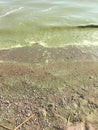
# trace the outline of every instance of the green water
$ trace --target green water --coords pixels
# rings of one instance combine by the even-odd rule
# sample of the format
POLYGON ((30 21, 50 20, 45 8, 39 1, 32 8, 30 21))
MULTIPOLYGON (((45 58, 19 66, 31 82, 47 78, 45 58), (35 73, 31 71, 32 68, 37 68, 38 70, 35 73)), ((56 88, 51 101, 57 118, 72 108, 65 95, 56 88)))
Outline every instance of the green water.
POLYGON ((76 26, 78 26, 97 25, 98 21, 97 14, 98 14, 98 10, 97 6, 98 2, 94 0, 94 2, 86 0, 81 2, 80 0, 73 1, 73 0, 67 1, 69 0, 60 0, 62 1, 56 0, 27 0, 0 0, 0 49, 2 49, 14 47, 18 47, 31 45, 35 43, 38 43, 44 46, 53 47, 59 47, 71 44, 72 45, 77 45, 75 44, 82 45, 98 45, 98 28, 93 28, 89 27, 85 28, 80 28, 76 26))
POLYGON ((15 29, 14 33, 10 31, 4 30, 4 31, 0 36, 0 48, 7 48, 16 46, 20 46, 31 45, 35 43, 38 43, 44 46, 54 47, 58 46, 59 47, 64 46, 69 44, 74 45, 78 44, 79 45, 96 45, 98 40, 98 30, 94 29, 86 29, 70 28, 64 28, 64 27, 60 29, 61 28, 40 28, 34 29, 28 26, 27 28, 23 27, 18 28, 22 30, 17 32, 15 29))

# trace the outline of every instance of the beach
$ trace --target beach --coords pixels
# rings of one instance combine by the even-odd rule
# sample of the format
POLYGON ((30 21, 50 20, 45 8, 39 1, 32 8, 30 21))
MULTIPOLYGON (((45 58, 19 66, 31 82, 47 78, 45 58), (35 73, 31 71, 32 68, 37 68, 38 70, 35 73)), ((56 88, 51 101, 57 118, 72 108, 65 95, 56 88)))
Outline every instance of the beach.
MULTIPOLYGON (((97 47, 88 47, 88 48, 76 46, 68 46, 64 48, 49 48, 36 44, 30 47, 15 48, 6 50, 0 50, 0 61, 2 61, 0 64, 0 115, 1 113, 0 120, 0 124, 4 125, 11 129, 15 129, 20 124, 31 116, 30 120, 20 126, 20 130, 63 130, 74 130, 72 129, 81 130, 98 130, 98 62, 97 47), (34 117, 31 115, 35 115, 34 117)), ((4 127, 1 126, 0 130, 4 130, 4 127)))
POLYGON ((0 0, 0 130, 98 130, 98 5, 98 1, 96 0, 91 1, 91 0, 49 0, 0 0))

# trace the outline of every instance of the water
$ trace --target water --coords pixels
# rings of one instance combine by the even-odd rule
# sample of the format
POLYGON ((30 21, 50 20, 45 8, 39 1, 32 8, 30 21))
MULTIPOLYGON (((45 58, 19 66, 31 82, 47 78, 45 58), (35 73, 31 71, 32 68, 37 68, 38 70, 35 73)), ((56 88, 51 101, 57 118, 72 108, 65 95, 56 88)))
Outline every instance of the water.
POLYGON ((50 47, 59 47, 71 44, 72 45, 78 44, 79 45, 98 45, 98 27, 88 27, 88 25, 97 25, 98 23, 98 0, 68 0, 0 0, 0 49, 15 47, 33 45, 31 44, 37 43, 50 47), (85 28, 77 27, 79 26, 86 26, 85 28))

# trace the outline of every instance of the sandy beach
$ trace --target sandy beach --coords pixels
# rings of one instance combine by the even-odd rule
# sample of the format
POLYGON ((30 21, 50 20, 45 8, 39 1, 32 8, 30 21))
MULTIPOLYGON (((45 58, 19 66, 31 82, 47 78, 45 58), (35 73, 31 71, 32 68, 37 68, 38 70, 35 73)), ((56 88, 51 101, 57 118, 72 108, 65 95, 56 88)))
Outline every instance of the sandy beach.
POLYGON ((76 46, 68 46, 61 48, 47 48, 37 44, 30 47, 14 48, 6 50, 1 50, 0 53, 0 130, 10 129, 13 130, 73 130, 98 130, 98 51, 98 47, 94 46, 93 47, 89 46, 84 47, 76 46), (19 129, 16 127, 20 125, 19 129), (22 122, 27 121, 24 123, 22 122))

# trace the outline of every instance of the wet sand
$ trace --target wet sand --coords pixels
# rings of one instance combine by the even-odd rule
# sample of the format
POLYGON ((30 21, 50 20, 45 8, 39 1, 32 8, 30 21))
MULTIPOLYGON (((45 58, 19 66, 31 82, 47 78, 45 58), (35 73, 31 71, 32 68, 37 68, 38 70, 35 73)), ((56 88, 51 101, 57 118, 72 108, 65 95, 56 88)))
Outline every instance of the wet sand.
POLYGON ((79 46, 70 46, 72 45, 68 46, 59 48, 49 48, 41 46, 42 45, 35 44, 35 45, 28 47, 16 48, 5 50, 1 50, 0 53, 0 60, 3 61, 7 61, 27 63, 40 63, 38 64, 43 63, 51 63, 56 62, 60 61, 58 62, 73 61, 98 61, 98 47, 96 46, 81 46, 83 47, 79 46))
MULTIPOLYGON (((62 48, 46 48, 37 44, 30 47, 15 48, 8 50, 1 50, 0 53, 0 102, 0 123, 13 129, 20 124, 26 119, 30 117, 33 114, 37 115, 31 119, 20 127, 20 130, 75 130, 98 130, 98 51, 98 47, 89 47, 69 46, 62 48)), ((0 127, 0 130, 4 130, 4 128, 0 127)))

